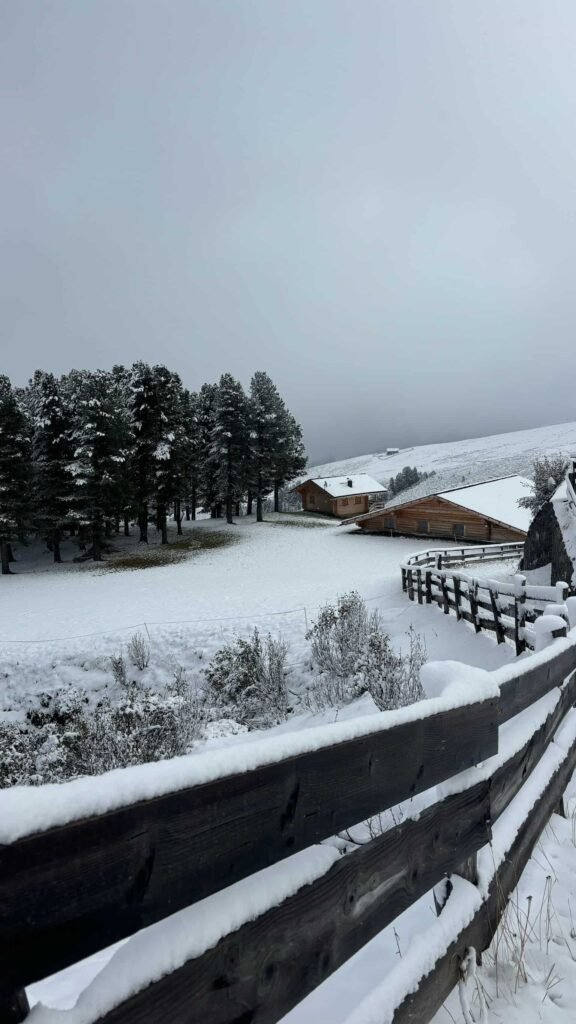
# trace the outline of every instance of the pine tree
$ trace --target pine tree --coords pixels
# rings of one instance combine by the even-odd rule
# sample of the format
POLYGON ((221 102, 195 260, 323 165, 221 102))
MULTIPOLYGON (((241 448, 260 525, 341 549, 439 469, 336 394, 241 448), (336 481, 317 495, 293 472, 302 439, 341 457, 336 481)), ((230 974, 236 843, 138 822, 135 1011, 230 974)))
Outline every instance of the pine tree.
POLYGON ((10 574, 11 542, 24 537, 29 516, 28 503, 30 479, 31 446, 30 435, 30 423, 8 377, 0 375, 0 547, 1 569, 3 575, 10 574))
POLYGON ((99 371, 74 371, 67 377, 67 384, 74 397, 74 420, 72 433, 73 457, 71 468, 76 483, 76 499, 73 514, 78 523, 90 533, 92 556, 95 561, 102 559, 103 537, 106 521, 114 517, 117 511, 119 477, 125 470, 129 455, 130 439, 127 420, 124 416, 119 384, 113 374, 99 371))
POLYGON ((283 428, 280 441, 275 460, 274 477, 274 511, 279 512, 279 494, 280 488, 300 474, 306 469, 307 459, 302 433, 302 429, 293 416, 288 410, 284 410, 282 421, 283 428))
POLYGON ((129 403, 134 433, 134 440, 131 461, 140 536, 140 542, 148 543, 148 529, 149 505, 154 493, 154 479, 155 457, 158 435, 158 423, 160 412, 157 402, 157 391, 153 369, 147 363, 137 362, 132 366, 129 376, 129 403))
POLYGON ((218 384, 203 384, 197 396, 196 410, 198 475, 198 489, 205 507, 210 510, 213 517, 217 515, 218 508, 217 495, 221 453, 212 451, 212 437, 215 426, 216 406, 218 391, 218 384))
POLYGON ((219 460, 217 479, 217 500, 224 502, 227 522, 233 524, 233 505, 242 499, 243 494, 248 447, 247 410, 246 397, 240 383, 229 374, 223 374, 220 380, 216 397, 214 423, 211 436, 210 452, 212 457, 219 460))
POLYGON ((33 433, 32 438, 35 520, 37 527, 46 538, 53 553, 54 563, 61 563, 60 545, 63 531, 69 518, 74 502, 73 492, 74 484, 71 471, 72 453, 72 411, 66 400, 63 388, 52 373, 36 371, 28 389, 32 414, 33 433))
POLYGON ((179 499, 183 489, 186 455, 186 442, 183 412, 183 389, 179 376, 163 366, 157 366, 153 368, 156 391, 156 407, 158 411, 156 446, 153 453, 153 473, 157 520, 157 526, 161 532, 163 545, 168 542, 167 531, 167 511, 172 502, 179 499))
POLYGON ((263 498, 273 486, 285 440, 286 426, 286 410, 277 390, 267 373, 259 371, 254 374, 250 387, 249 416, 249 467, 248 471, 249 511, 251 513, 251 502, 252 494, 256 499, 256 514, 258 523, 262 521, 262 506, 263 498))

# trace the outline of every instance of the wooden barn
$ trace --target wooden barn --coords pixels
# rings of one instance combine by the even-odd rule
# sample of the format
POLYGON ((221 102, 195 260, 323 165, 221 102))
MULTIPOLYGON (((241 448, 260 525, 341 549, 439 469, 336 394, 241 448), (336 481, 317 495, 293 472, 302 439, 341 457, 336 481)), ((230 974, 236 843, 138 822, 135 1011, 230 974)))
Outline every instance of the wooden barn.
POLYGON ((309 478, 292 489, 300 494, 304 511, 320 513, 342 519, 357 516, 368 511, 373 502, 384 502, 386 495, 386 488, 373 478, 363 473, 351 476, 309 478))
POLYGON ((352 521, 365 532, 443 539, 470 542, 499 543, 523 540, 526 536, 530 522, 530 511, 518 507, 518 499, 528 494, 527 486, 530 482, 519 476, 509 476, 411 499, 403 502, 400 498, 382 508, 375 509, 363 515, 354 517, 352 521))

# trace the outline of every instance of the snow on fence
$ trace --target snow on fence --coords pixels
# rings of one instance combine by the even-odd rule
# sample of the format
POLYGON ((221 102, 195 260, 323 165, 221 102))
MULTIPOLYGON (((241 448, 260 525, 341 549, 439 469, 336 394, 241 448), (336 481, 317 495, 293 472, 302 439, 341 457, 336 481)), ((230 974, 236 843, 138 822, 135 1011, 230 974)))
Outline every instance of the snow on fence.
POLYGON ((201 1021, 205 1024, 273 1024, 419 898, 450 876, 436 902, 439 915, 353 1015, 355 1022, 428 1023, 455 984, 470 948, 487 948, 511 893, 576 764, 576 632, 551 641, 530 659, 491 672, 438 663, 432 671, 447 682, 438 696, 403 709, 246 744, 238 747, 39 788, 19 787, 0 793, 0 1024, 24 1020, 28 1013, 25 987, 129 936, 71 1010, 57 1011, 36 1006, 30 1015, 35 1024, 159 1024, 201 1021), (404 801, 406 819, 344 856, 323 839, 404 801), (412 796, 427 791, 423 809, 411 807, 412 796))
POLYGON ((478 633, 483 630, 494 632, 498 643, 504 643, 508 639, 514 643, 518 655, 526 649, 538 649, 540 642, 536 622, 553 603, 556 607, 556 612, 564 621, 558 624, 560 636, 565 625, 570 623, 566 602, 569 592, 568 584, 560 582, 553 586, 538 586, 527 584, 525 575, 517 574, 508 581, 481 578, 447 567, 483 561, 505 560, 523 555, 523 543, 505 544, 445 549, 433 549, 416 553, 401 565, 402 587, 411 600, 426 604, 437 603, 447 615, 453 611, 458 619, 470 623, 478 633))

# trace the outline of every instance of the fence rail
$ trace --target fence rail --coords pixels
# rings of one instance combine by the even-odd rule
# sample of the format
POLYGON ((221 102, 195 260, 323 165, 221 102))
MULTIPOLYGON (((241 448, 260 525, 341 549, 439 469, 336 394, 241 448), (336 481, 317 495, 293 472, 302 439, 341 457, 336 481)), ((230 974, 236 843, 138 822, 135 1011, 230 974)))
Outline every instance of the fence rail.
POLYGON ((537 644, 537 632, 534 628, 535 621, 552 605, 557 606, 557 612, 569 624, 569 615, 565 605, 569 592, 568 584, 560 582, 553 586, 537 586, 528 584, 524 575, 517 574, 509 581, 480 578, 447 567, 469 563, 509 559, 523 553, 523 544, 503 544, 469 548, 434 549, 416 553, 401 566, 402 587, 412 601, 429 604, 437 603, 447 615, 452 611, 459 620, 464 620, 473 626, 476 632, 487 631, 494 633, 498 643, 512 641, 518 655, 528 648, 534 650, 537 644))
MULTIPOLYGON (((96 814, 100 779, 82 780, 83 804, 75 782, 58 787, 61 795, 76 799, 74 819, 0 845, 0 1024, 24 1020, 28 1010, 24 987, 148 926, 146 954, 134 952, 142 978, 129 986, 113 970, 105 1001, 83 1011, 82 1020, 119 1024, 233 1023, 273 1024, 402 912, 448 875, 461 874, 475 883, 475 856, 487 845, 502 815, 522 813, 515 839, 470 925, 460 934, 450 934, 432 972, 399 996, 393 1022, 428 1022, 458 978, 458 965, 472 944, 481 949, 488 945, 509 894, 576 764, 576 733, 528 813, 521 791, 545 757, 560 727, 576 718, 576 632, 530 658, 474 681, 467 697, 459 686, 410 708, 348 723, 283 738, 283 758, 268 764, 273 744, 261 747, 265 763, 148 799, 135 797, 145 767, 129 769, 128 805, 96 814), (312 845, 427 790, 431 801, 417 817, 408 818, 342 858, 330 847, 312 845), (245 916, 202 946, 193 926, 211 917, 210 902, 226 889, 226 902, 234 902, 234 883, 249 887, 245 916), (296 861, 316 851, 327 855, 326 867, 261 906, 268 885, 253 874, 268 866, 278 878, 290 878, 296 861), (521 749, 507 749, 500 726, 553 690, 559 691, 544 717, 536 715, 521 749), (159 969, 154 960, 170 943, 170 915, 179 910, 194 915, 197 902, 209 897, 204 913, 177 926, 191 944, 176 963, 159 969), (438 783, 449 783, 449 795, 433 794, 438 783)), ((54 786, 28 793, 43 820, 49 819, 54 786)), ((0 793, 0 830, 10 799, 10 790, 0 793)))

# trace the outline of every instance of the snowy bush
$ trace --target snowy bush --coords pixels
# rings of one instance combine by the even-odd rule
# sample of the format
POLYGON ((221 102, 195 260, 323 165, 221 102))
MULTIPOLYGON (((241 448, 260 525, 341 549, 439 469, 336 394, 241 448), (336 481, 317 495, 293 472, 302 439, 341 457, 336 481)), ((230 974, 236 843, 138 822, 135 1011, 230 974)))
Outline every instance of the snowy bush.
POLYGON ((83 775, 94 775, 116 768, 173 757, 189 752, 202 731, 206 716, 204 703, 188 685, 183 670, 177 668, 173 680, 161 694, 132 682, 125 684, 118 698, 105 697, 93 708, 89 708, 86 694, 73 688, 51 694, 41 694, 38 706, 28 710, 24 722, 0 723, 0 788, 19 784, 38 785, 50 782, 60 782, 83 775))
POLYGON ((206 672, 206 676, 209 686, 209 699, 216 707, 227 711, 233 719, 252 728, 263 727, 278 723, 286 718, 288 711, 285 664, 288 646, 280 639, 275 639, 268 633, 263 639, 256 628, 247 639, 238 637, 233 643, 226 644, 214 656, 206 672))
POLYGON ((128 653, 133 665, 142 671, 149 666, 151 653, 149 645, 141 633, 138 632, 133 635, 128 644, 128 653))
POLYGON ((341 707, 366 692, 370 693, 379 710, 387 710, 415 702, 425 696, 418 675, 427 657, 422 639, 411 629, 408 655, 394 653, 388 634, 384 632, 378 611, 369 612, 365 603, 355 591, 338 597, 336 606, 327 605, 321 611, 316 622, 306 636, 311 642, 312 658, 319 672, 307 695, 308 706, 314 711, 330 707, 341 707))
POLYGON ((110 665, 114 679, 118 686, 125 687, 128 683, 126 665, 123 654, 119 652, 119 654, 110 656, 110 665))
POLYGON ((532 493, 518 500, 518 505, 529 510, 534 515, 552 495, 563 479, 568 465, 565 456, 559 454, 540 457, 535 459, 533 463, 531 487, 532 493))

